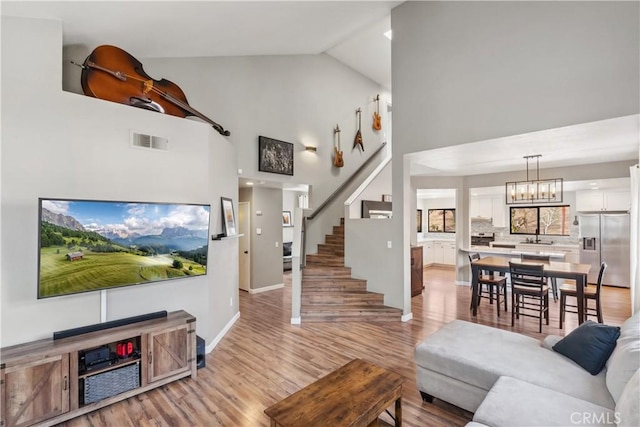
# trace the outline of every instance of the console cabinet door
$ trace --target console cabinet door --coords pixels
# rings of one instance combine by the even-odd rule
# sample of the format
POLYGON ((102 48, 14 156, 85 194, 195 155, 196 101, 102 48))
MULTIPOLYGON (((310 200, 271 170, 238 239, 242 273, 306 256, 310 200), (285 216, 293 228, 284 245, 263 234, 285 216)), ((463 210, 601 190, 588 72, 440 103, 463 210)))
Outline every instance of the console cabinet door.
POLYGON ((178 373, 191 370, 191 358, 189 326, 190 325, 187 324, 155 332, 149 333, 148 340, 149 351, 148 358, 148 377, 149 383, 154 382, 178 373))
POLYGON ((59 415, 69 411, 69 355, 65 354, 45 358, 40 360, 10 367, 5 367, 0 370, 0 378, 2 386, 2 426, 10 427, 17 426, 27 426, 59 415))

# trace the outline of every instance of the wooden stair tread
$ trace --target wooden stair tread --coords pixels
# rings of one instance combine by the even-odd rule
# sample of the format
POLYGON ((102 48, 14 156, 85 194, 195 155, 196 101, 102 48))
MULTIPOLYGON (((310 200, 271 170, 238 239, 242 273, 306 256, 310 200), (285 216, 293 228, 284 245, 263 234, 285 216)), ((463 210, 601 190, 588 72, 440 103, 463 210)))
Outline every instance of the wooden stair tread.
POLYGON ((301 318, 307 322, 372 321, 397 321, 401 319, 402 310, 382 305, 385 299, 383 294, 366 291, 367 280, 351 278, 351 268, 344 266, 344 219, 340 219, 340 226, 333 226, 333 234, 325 235, 325 243, 318 244, 318 253, 306 255, 306 266, 302 273, 301 306, 301 318))

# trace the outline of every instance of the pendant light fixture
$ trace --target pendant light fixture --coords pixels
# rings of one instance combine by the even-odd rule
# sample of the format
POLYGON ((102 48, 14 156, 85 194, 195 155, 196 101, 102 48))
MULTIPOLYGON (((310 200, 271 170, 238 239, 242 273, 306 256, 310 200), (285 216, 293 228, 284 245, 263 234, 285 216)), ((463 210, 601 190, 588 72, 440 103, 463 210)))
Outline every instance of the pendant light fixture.
POLYGON ((543 155, 537 154, 522 157, 526 160, 526 181, 522 181, 506 182, 506 204, 549 203, 562 202, 563 198, 563 178, 545 179, 541 180, 539 174, 539 158, 543 155), (536 174, 535 179, 529 177, 529 161, 534 158, 536 159, 536 174))

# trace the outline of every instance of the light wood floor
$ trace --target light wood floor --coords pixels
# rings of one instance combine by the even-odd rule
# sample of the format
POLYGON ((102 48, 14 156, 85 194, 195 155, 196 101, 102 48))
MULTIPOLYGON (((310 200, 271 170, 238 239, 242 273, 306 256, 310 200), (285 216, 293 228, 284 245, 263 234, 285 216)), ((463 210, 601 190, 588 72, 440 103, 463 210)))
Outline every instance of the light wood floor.
MULTIPOLYGON (((577 327, 576 315, 568 314, 565 329, 558 330, 558 303, 551 302, 551 325, 543 327, 543 334, 538 334, 536 319, 522 319, 511 329, 509 312, 496 318, 495 307, 483 300, 477 318, 472 318, 469 311, 469 287, 454 285, 454 273, 451 269, 429 268, 424 272, 425 292, 412 299, 413 318, 410 322, 346 323, 311 323, 295 326, 290 324, 291 314, 289 276, 285 275, 285 288, 253 295, 240 291, 240 318, 224 338, 206 358, 206 368, 200 369, 196 380, 184 379, 67 422, 65 426, 218 426, 241 427, 269 426, 269 418, 262 412, 269 406, 355 358, 362 358, 396 371, 406 378, 403 390, 403 418, 405 426, 463 426, 471 419, 472 414, 437 400, 432 404, 423 403, 416 388, 413 349, 421 341, 451 320, 461 319, 519 332, 538 338, 548 334, 563 335, 577 327)), ((620 325, 630 314, 629 289, 605 288, 603 292, 604 318, 606 324, 620 325)), ((381 419, 392 422, 385 413, 381 419)))

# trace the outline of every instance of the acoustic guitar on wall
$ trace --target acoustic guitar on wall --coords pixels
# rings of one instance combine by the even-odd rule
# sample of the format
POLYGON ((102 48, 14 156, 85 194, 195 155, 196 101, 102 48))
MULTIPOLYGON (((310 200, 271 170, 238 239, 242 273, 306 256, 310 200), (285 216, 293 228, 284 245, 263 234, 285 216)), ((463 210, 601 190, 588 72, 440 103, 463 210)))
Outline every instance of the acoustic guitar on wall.
POLYGON ((343 155, 343 151, 341 151, 340 142, 340 132, 341 132, 338 125, 337 124, 334 130, 334 141, 337 134, 337 146, 334 145, 334 152, 333 165, 338 168, 340 168, 344 166, 343 155))
POLYGON ((358 129, 355 136, 354 141, 353 149, 357 148, 359 146, 364 152, 363 140, 361 132, 361 110, 359 107, 356 111, 356 115, 358 116, 358 129))
POLYGON ((381 117, 379 113, 379 93, 374 100, 376 103, 376 112, 373 113, 373 121, 372 128, 377 131, 381 130, 382 129, 381 124, 381 117))

